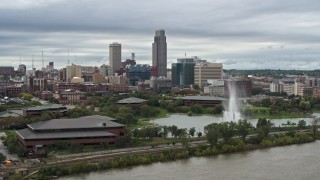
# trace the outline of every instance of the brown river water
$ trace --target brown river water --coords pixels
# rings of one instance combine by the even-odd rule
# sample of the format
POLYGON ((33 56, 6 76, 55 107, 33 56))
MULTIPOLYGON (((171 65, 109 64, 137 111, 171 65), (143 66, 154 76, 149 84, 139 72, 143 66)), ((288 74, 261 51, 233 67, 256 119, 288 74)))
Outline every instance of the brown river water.
POLYGON ((206 157, 195 157, 187 159, 161 163, 155 163, 148 165, 144 165, 127 168, 96 172, 81 175, 65 177, 59 179, 76 180, 82 180, 86 179, 99 180, 103 180, 107 179, 114 180, 180 180, 192 179, 207 180, 233 179, 237 180, 276 179, 282 180, 283 179, 293 180, 297 179, 306 180, 320 179, 320 141, 298 145, 294 145, 258 150, 229 154, 206 157))

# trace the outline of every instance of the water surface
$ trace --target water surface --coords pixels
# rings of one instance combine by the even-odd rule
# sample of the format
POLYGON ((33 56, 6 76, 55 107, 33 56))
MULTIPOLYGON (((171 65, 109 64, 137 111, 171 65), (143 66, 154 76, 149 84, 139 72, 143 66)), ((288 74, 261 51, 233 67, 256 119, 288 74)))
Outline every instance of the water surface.
POLYGON ((319 148, 320 150, 320 141, 311 143, 271 148, 267 149, 250 151, 239 153, 228 154, 206 157, 196 157, 185 160, 181 160, 170 162, 160 163, 156 163, 149 165, 145 165, 122 169, 118 169, 101 172, 94 172, 86 175, 82 175, 64 178, 60 179, 74 180, 83 179, 103 180, 105 179, 120 180, 163 180, 161 179, 177 180, 200 179, 198 180, 225 179, 250 180, 263 179, 267 180, 272 179, 284 179, 293 180, 306 179, 308 180, 319 179, 320 175, 319 167, 320 157, 319 148))

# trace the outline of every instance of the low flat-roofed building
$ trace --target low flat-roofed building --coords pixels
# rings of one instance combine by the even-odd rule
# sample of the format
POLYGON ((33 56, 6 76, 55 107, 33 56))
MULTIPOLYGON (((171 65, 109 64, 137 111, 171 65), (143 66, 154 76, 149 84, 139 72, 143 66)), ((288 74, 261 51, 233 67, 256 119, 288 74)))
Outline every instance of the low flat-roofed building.
POLYGON ((129 97, 131 98, 127 98, 117 101, 117 104, 124 105, 139 105, 146 104, 147 100, 142 99, 134 97, 129 97))
POLYGON ((11 110, 0 112, 0 119, 3 118, 14 117, 18 117, 23 115, 23 111, 22 110, 14 109, 12 110, 11 110))
POLYGON ((48 145, 54 144, 57 142, 64 142, 76 144, 82 144, 86 145, 93 144, 99 144, 104 143, 109 144, 113 144, 116 142, 116 138, 120 136, 125 136, 125 126, 116 122, 113 122, 117 119, 105 116, 93 115, 79 118, 69 119, 51 119, 53 120, 39 122, 27 125, 27 128, 16 131, 18 140, 24 147, 26 151, 36 151, 44 148, 48 145))
POLYGON ((27 108, 23 110, 23 115, 31 115, 35 116, 37 115, 41 115, 42 112, 47 111, 55 113, 58 113, 64 115, 67 113, 67 108, 64 106, 60 104, 46 104, 46 105, 31 107, 27 108))
POLYGON ((222 104, 222 102, 226 100, 225 98, 210 96, 186 96, 182 97, 176 97, 176 99, 181 99, 183 102, 185 106, 190 106, 194 104, 198 104, 208 106, 216 106, 222 104))

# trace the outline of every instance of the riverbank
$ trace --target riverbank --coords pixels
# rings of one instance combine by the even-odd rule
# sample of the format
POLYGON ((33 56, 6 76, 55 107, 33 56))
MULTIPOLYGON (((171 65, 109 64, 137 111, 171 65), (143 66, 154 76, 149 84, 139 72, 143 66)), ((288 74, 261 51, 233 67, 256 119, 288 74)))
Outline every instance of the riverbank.
POLYGON ((298 133, 293 136, 283 135, 279 135, 270 137, 263 140, 258 144, 255 144, 249 141, 245 143, 241 140, 237 139, 228 144, 220 143, 216 146, 212 147, 206 144, 196 145, 183 146, 179 147, 174 147, 170 149, 166 149, 148 154, 149 153, 145 153, 137 155, 131 155, 127 154, 120 157, 117 157, 107 160, 100 157, 92 163, 82 162, 65 166, 62 165, 58 166, 57 165, 48 167, 41 168, 38 172, 36 179, 42 179, 49 178, 53 176, 64 176, 95 171, 108 170, 115 168, 122 168, 130 166, 140 165, 145 164, 150 164, 156 162, 173 161, 178 159, 182 159, 192 157, 206 156, 237 152, 248 151, 250 150, 267 148, 271 147, 305 143, 313 141, 311 136, 308 134, 302 134, 298 133))

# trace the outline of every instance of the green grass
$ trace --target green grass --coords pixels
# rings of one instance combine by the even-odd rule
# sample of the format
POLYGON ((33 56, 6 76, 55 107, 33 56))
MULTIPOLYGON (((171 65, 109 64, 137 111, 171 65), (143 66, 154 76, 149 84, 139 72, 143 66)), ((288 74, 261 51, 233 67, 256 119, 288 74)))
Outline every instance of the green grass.
POLYGON ((303 118, 307 117, 307 115, 301 112, 290 112, 284 111, 276 113, 270 113, 270 108, 265 107, 251 106, 250 107, 251 113, 251 117, 249 118, 259 118, 274 119, 291 118, 303 118))
POLYGON ((264 111, 268 111, 271 109, 266 107, 250 106, 249 110, 250 108, 250 110, 261 111, 261 110, 264 111))
POLYGON ((154 124, 146 120, 140 120, 136 123, 134 124, 130 124, 129 123, 128 128, 137 128, 142 127, 151 126, 154 124))
POLYGON ((253 113, 251 116, 251 118, 259 118, 274 119, 291 118, 303 118, 307 117, 307 115, 303 113, 293 113, 285 112, 281 112, 279 113, 274 114, 266 113, 253 113))

